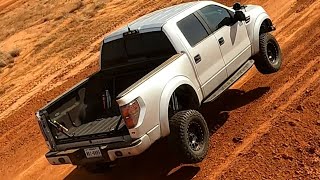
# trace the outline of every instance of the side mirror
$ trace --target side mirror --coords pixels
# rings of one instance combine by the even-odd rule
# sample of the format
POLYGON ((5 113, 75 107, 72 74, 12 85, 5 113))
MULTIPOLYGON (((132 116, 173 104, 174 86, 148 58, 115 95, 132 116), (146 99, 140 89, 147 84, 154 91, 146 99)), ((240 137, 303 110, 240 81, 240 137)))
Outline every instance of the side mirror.
POLYGON ((233 9, 236 11, 239 11, 242 7, 240 3, 238 2, 237 2, 233 5, 233 9))
POLYGON ((241 11, 237 11, 239 10, 235 11, 234 19, 236 22, 239 21, 245 21, 246 19, 245 14, 241 11))

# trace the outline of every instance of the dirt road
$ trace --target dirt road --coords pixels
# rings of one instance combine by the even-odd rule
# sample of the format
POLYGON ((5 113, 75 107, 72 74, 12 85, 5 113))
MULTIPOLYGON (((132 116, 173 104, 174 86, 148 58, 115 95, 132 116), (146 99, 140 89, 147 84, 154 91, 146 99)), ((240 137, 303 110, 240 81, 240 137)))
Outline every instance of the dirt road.
MULTIPOLYGON (((249 4, 260 4, 269 12, 278 29, 274 34, 279 41, 283 51, 284 63, 281 71, 272 75, 261 75, 254 69, 215 102, 203 106, 201 110, 209 125, 211 133, 211 142, 209 154, 203 162, 195 165, 179 165, 166 151, 165 141, 158 143, 141 156, 121 161, 112 171, 94 175, 72 166, 50 166, 43 155, 48 152, 34 117, 34 112, 49 101, 87 76, 97 70, 99 43, 103 36, 120 26, 142 15, 160 8, 183 2, 175 0, 170 1, 118 0, 107 1, 101 0, 73 0, 69 1, 57 0, 0 0, 0 51, 8 52, 14 49, 20 49, 20 56, 15 58, 12 66, 0 69, 0 179, 86 179, 90 178, 103 179, 175 179, 264 179, 316 179, 320 177, 320 1, 312 0, 270 0, 266 1, 250 0, 241 2, 249 4)), ((221 2, 231 5, 231 0, 221 2)))

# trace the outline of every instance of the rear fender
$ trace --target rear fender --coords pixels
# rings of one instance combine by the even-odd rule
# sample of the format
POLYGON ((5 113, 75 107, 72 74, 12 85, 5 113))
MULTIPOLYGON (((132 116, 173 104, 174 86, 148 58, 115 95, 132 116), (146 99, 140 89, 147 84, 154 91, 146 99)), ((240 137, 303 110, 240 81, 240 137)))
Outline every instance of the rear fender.
POLYGON ((180 86, 186 84, 186 85, 190 85, 195 91, 197 95, 199 102, 199 104, 201 104, 202 96, 200 89, 198 91, 194 85, 187 77, 183 76, 176 76, 167 83, 163 91, 162 92, 160 102, 160 111, 159 109, 160 117, 160 122, 161 136, 164 137, 170 134, 169 120, 168 117, 168 109, 171 97, 174 91, 180 86))

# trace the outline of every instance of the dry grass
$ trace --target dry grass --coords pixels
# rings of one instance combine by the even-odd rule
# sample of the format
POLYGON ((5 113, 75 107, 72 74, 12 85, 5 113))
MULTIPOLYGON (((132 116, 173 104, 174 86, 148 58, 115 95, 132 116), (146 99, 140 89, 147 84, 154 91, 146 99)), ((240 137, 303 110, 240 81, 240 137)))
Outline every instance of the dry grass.
POLYGON ((6 92, 4 88, 0 88, 0 96, 6 92))
POLYGON ((72 3, 68 6, 68 8, 67 12, 70 13, 76 12, 75 11, 80 9, 83 5, 84 4, 80 1, 72 3))
POLYGON ((83 13, 84 15, 90 18, 95 16, 99 10, 103 9, 103 7, 104 9, 106 5, 106 1, 104 0, 98 0, 96 1, 95 1, 91 3, 84 8, 83 13))
POLYGON ((15 65, 11 64, 10 64, 6 67, 11 68, 15 65))
POLYGON ((94 2, 95 6, 94 4, 94 9, 97 10, 103 9, 106 5, 106 2, 103 0, 99 0, 96 2, 94 2))
POLYGON ((7 65, 4 61, 0 59, 0 68, 5 67, 7 65))
POLYGON ((4 85, 2 84, 0 84, 0 96, 4 94, 6 91, 6 89, 4 85))
POLYGON ((56 35, 52 35, 46 38, 46 39, 39 43, 35 45, 34 52, 35 54, 40 52, 42 50, 47 47, 52 43, 58 38, 56 35))
POLYGON ((15 84, 3 85, 5 84, 0 84, 0 96, 5 93, 11 88, 15 86, 15 84))
POLYGON ((5 67, 8 63, 9 58, 10 60, 10 56, 9 55, 5 53, 0 51, 0 67, 5 67))
POLYGON ((14 58, 9 58, 7 61, 7 65, 15 63, 14 62, 14 58))
POLYGON ((7 67, 5 66, 11 65, 9 66, 13 67, 14 59, 13 57, 16 57, 20 55, 20 50, 15 50, 11 51, 9 53, 5 53, 0 51, 0 68, 7 67))
POLYGON ((14 49, 9 52, 10 56, 14 58, 19 56, 21 51, 20 49, 16 48, 14 49))

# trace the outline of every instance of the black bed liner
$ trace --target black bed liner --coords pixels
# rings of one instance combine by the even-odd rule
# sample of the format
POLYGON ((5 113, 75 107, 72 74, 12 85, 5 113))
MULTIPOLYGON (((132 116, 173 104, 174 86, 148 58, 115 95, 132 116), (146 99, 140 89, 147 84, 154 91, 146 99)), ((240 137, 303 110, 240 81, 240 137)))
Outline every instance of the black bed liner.
MULTIPOLYGON (((121 117, 122 116, 115 116, 113 117, 105 118, 101 118, 95 121, 90 122, 77 127, 71 127, 68 132, 68 134, 72 135, 73 137, 77 137, 84 136, 92 134, 98 134, 115 130, 118 123, 121 117)), ((66 135, 61 133, 61 134, 58 135, 57 139, 61 139, 68 138, 66 135)), ((119 129, 120 129, 125 125, 123 121, 120 122, 119 129)))

